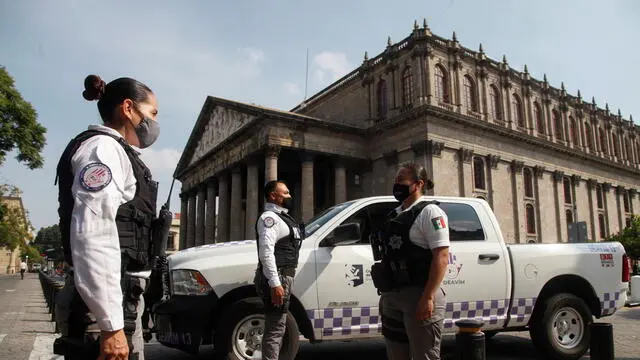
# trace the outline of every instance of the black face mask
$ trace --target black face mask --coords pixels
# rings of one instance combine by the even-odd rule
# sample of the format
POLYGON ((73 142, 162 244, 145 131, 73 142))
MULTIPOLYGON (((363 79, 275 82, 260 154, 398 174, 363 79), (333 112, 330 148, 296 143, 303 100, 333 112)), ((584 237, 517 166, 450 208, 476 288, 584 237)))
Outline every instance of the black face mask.
POLYGON ((396 183, 393 187, 393 194, 396 199, 400 202, 404 201, 412 194, 410 190, 410 185, 405 185, 396 183))
POLYGON ((284 198, 283 200, 282 207, 290 211, 292 210, 293 204, 293 199, 291 198, 284 198))

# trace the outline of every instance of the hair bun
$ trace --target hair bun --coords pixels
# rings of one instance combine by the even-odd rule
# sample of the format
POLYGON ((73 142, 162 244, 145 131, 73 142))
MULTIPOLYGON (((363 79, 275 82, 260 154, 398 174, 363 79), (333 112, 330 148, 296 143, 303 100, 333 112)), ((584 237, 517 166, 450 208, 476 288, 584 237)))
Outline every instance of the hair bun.
POLYGON ((105 92, 105 88, 106 84, 99 76, 95 75, 88 75, 84 81, 84 85, 85 89, 82 94, 85 99, 89 101, 95 100, 99 100, 105 92))
POLYGON ((428 190, 430 190, 434 188, 434 182, 432 180, 428 179, 425 182, 425 188, 428 190))

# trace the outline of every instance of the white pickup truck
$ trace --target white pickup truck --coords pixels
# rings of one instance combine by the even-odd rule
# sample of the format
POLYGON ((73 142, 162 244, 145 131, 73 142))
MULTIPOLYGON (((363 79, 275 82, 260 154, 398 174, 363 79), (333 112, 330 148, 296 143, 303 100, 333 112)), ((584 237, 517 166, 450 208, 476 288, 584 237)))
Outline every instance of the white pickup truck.
MULTIPOLYGON (((473 318, 484 321, 483 331, 489 336, 498 332, 529 330, 535 346, 549 358, 578 359, 589 347, 590 336, 589 325, 594 319, 611 315, 625 304, 629 275, 627 256, 621 243, 541 244, 506 245, 498 222, 488 203, 481 199, 449 197, 425 197, 424 200, 437 200, 449 219, 451 245, 449 266, 443 282, 447 297, 445 333, 455 333, 455 322, 460 319, 473 318)), ((382 223, 384 218, 398 203, 392 196, 363 198, 339 204, 324 211, 306 224, 306 238, 302 246, 280 359, 294 359, 300 341, 320 342, 381 337, 381 328, 378 306, 379 297, 370 276, 370 268, 374 261, 369 239, 382 223)), ((257 262, 257 249, 255 240, 202 245, 169 256, 168 297, 154 306, 153 316, 156 339, 162 344, 196 354, 201 344, 211 344, 228 359, 261 359, 260 346, 263 328, 262 306, 252 284, 257 262)))

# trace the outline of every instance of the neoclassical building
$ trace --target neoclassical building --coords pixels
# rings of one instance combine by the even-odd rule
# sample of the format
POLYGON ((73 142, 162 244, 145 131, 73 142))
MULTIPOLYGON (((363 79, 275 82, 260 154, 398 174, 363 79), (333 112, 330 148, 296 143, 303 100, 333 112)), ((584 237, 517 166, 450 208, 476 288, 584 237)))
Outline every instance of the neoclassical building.
POLYGON ((202 244, 255 238, 254 223, 263 205, 262 187, 267 180, 279 178, 286 181, 296 200, 296 216, 303 220, 336 203, 364 196, 390 194, 396 169, 403 162, 416 161, 424 164, 435 183, 434 194, 484 198, 496 213, 507 243, 568 242, 568 224, 586 223, 588 241, 598 241, 622 229, 632 214, 640 210, 640 127, 616 113, 583 99, 579 90, 574 96, 564 88, 551 87, 545 75, 542 81, 531 77, 526 66, 520 71, 510 67, 505 56, 500 62, 487 57, 480 44, 478 52, 462 46, 455 37, 446 39, 432 33, 425 22, 421 28, 416 22, 411 35, 397 43, 388 42, 386 50, 370 59, 366 52, 362 65, 288 112, 212 97, 206 99, 174 174, 182 182, 180 244, 182 249, 202 244), (217 219, 215 212, 215 198, 219 200, 217 219))

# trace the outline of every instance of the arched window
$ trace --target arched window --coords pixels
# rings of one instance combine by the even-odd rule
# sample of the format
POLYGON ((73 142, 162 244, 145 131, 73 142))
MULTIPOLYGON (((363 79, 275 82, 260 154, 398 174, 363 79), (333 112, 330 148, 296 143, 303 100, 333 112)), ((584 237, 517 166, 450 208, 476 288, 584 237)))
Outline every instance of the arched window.
POLYGON ((527 233, 530 234, 534 234, 536 233, 536 229, 535 216, 534 208, 531 204, 527 204, 525 207, 527 233))
POLYGON ((533 177, 532 170, 529 168, 524 168, 523 171, 524 186, 525 192, 525 197, 532 198, 534 197, 533 182, 533 177))
POLYGON ((468 110, 476 112, 478 111, 478 108, 475 84, 473 80, 469 75, 465 75, 463 80, 464 94, 464 98, 465 106, 468 110))
POLYGON ((599 234, 601 239, 605 239, 606 237, 606 226, 604 214, 600 214, 598 215, 599 229, 599 234))
POLYGON ((605 154, 608 154, 608 149, 606 139, 606 135, 604 130, 601 126, 599 129, 598 127, 599 138, 599 142, 601 151, 605 154))
POLYGON ((573 213, 572 210, 567 209, 565 212, 566 220, 567 225, 573 223, 574 221, 573 217, 573 213))
POLYGON ((554 130, 556 139, 560 140, 564 140, 563 133, 563 126, 560 114, 557 110, 553 110, 552 112, 552 116, 555 132, 554 130))
POLYGON ((625 146, 627 153, 627 159, 631 162, 633 163, 633 155, 632 142, 627 139, 625 139, 625 146))
POLYGON ((437 100, 444 103, 449 103, 449 94, 448 77, 446 74, 446 70, 439 64, 435 66, 434 76, 435 74, 435 95, 437 100))
POLYGON ((412 71, 411 67, 407 66, 403 72, 402 78, 403 84, 403 105, 406 106, 412 104, 413 98, 413 80, 412 71))
POLYGON ((569 119, 570 131, 571 141, 574 146, 578 146, 578 133, 577 124, 575 118, 572 116, 570 116, 569 119))
POLYGON ((381 117, 387 116, 386 115, 388 108, 387 90, 386 81, 381 79, 378 84, 377 94, 378 106, 378 116, 381 117))
POLYGON ((542 110, 538 102, 534 102, 533 110, 533 114, 536 124, 536 128, 538 133, 541 134, 545 134, 546 132, 543 119, 542 110))
POLYGON ((598 209, 603 209, 604 207, 604 201, 602 187, 600 184, 597 184, 596 187, 597 206, 598 209))
POLYGON ((474 157, 473 160, 474 185, 475 189, 486 190, 485 172, 484 163, 483 159, 479 157, 474 157))
POLYGON ((616 134, 612 134, 612 139, 614 151, 614 154, 619 160, 620 156, 620 145, 618 141, 618 138, 616 134))
POLYGON ((623 198, 623 204, 625 214, 630 212, 630 205, 629 192, 628 190, 624 190, 622 194, 623 198))
POLYGON ((591 130, 591 126, 587 123, 589 122, 585 122, 584 125, 585 131, 586 145, 589 150, 592 151, 594 150, 593 145, 593 135, 591 130))
POLYGON ((572 204, 572 195, 571 182, 570 178, 566 177, 563 178, 563 182, 564 198, 565 204, 572 204))
POLYGON ((524 128, 526 127, 525 120, 523 113, 522 104, 518 95, 514 93, 513 95, 512 93, 512 120, 516 123, 518 127, 524 128))
POLYGON ((495 85, 491 85, 489 91, 490 99, 489 103, 490 109, 490 114, 493 120, 502 120, 502 107, 501 102, 500 93, 498 89, 495 85))
POLYGON ((639 163, 640 163, 640 141, 638 141, 637 140, 635 149, 636 151, 636 162, 639 163))

